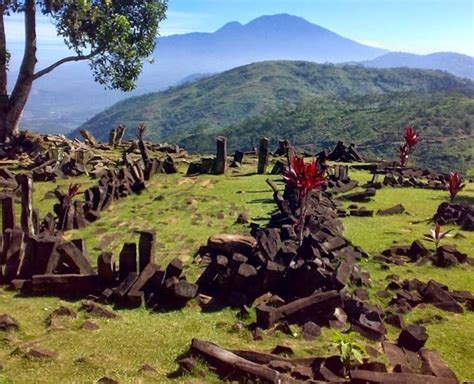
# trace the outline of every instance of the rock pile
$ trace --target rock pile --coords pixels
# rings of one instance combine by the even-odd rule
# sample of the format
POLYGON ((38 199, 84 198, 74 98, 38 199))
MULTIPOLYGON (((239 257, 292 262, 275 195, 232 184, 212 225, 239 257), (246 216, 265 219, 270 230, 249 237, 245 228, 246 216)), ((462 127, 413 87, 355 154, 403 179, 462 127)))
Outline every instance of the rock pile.
POLYGON ((154 263, 155 251, 155 233, 151 231, 139 231, 139 243, 126 243, 120 253, 117 266, 112 253, 103 253, 99 255, 96 270, 91 263, 83 240, 66 241, 62 237, 45 235, 27 236, 19 229, 7 229, 4 234, 4 246, 0 261, 3 270, 2 281, 10 284, 15 289, 27 294, 38 295, 51 295, 69 297, 91 297, 123 307, 137 307, 147 304, 154 307, 179 307, 196 296, 198 287, 188 282, 183 274, 182 262, 177 259, 172 260, 166 268, 161 268, 154 263))
MULTIPOLYGON (((118 149, 129 154, 141 154, 138 141, 123 141, 123 133, 119 128, 113 138, 112 145, 100 144, 89 131, 82 131, 85 143, 78 140, 71 140, 62 135, 53 135, 47 134, 41 135, 24 132, 13 138, 11 143, 0 145, 0 160, 8 161, 13 165, 20 165, 32 173, 34 181, 49 181, 71 176, 91 175, 95 176, 109 166, 115 167, 116 161, 104 154, 104 151, 118 149)), ((146 149, 156 153, 172 154, 176 157, 187 157, 187 152, 178 146, 160 143, 143 142, 146 149)))
MULTIPOLYGON (((372 180, 367 183, 364 187, 379 189, 386 186, 395 187, 412 187, 428 189, 443 190, 447 190, 448 189, 447 185, 449 180, 449 174, 436 171, 431 169, 411 168, 388 165, 382 163, 380 164, 373 164, 361 166, 372 171, 373 175, 372 180), (384 176, 382 181, 380 176, 384 176)), ((359 168, 361 167, 354 166, 354 168, 359 168)))
MULTIPOLYGON (((221 377, 239 382, 286 383, 375 383, 400 383, 423 384, 427 383, 440 384, 458 384, 458 379, 452 370, 448 368, 436 351, 423 348, 426 338, 421 327, 413 326, 402 331, 396 344, 383 342, 384 351, 388 357, 389 364, 367 358, 363 363, 348 369, 341 363, 340 356, 296 358, 292 358, 278 353, 277 349, 269 353, 246 350, 230 351, 210 342, 197 339, 192 340, 189 356, 178 361, 182 367, 182 371, 189 371, 197 365, 195 358, 202 359, 215 368, 221 377)), ((291 354, 291 348, 286 347, 280 349, 291 354)))
POLYGON ((358 152, 357 153, 356 147, 353 143, 348 146, 345 145, 342 141, 338 141, 334 149, 328 153, 326 150, 321 152, 317 155, 322 161, 326 160, 343 162, 364 161, 358 152))
POLYGON ((460 226, 464 230, 470 231, 474 231, 474 206, 465 204, 457 204, 444 202, 439 205, 436 213, 433 218, 435 222, 442 225, 449 224, 455 224, 460 226))
POLYGON ((426 248, 420 240, 416 240, 410 245, 394 246, 385 250, 378 256, 374 257, 374 260, 376 260, 387 263, 392 263, 398 265, 403 265, 410 262, 424 263, 425 262, 430 261, 435 265, 439 267, 449 267, 454 265, 467 263, 474 264, 474 260, 467 255, 461 252, 454 246, 447 246, 449 245, 440 246, 434 253, 426 248))
POLYGON ((100 216, 100 212, 106 209, 115 201, 126 197, 134 193, 139 193, 146 188, 145 182, 158 173, 172 173, 177 172, 172 159, 171 156, 163 162, 157 159, 150 160, 147 166, 143 166, 141 162, 134 163, 130 162, 128 165, 112 170, 105 170, 100 178, 98 185, 91 187, 84 191, 85 201, 73 201, 71 197, 57 189, 55 190, 55 194, 59 201, 54 208, 56 219, 50 215, 45 220, 43 228, 48 230, 51 234, 51 227, 61 231, 81 228, 85 227, 88 223, 96 221, 100 216))
POLYGON ((369 305, 341 291, 351 283, 357 286, 370 286, 370 276, 359 267, 357 261, 368 256, 364 252, 342 236, 343 227, 339 220, 336 206, 328 193, 314 193, 311 197, 301 245, 294 228, 299 216, 299 208, 293 190, 287 187, 283 195, 277 191, 273 194, 280 211, 272 215, 268 228, 253 227, 252 236, 227 238, 219 236, 210 238, 203 258, 210 262, 198 281, 200 292, 226 302, 233 306, 240 307, 257 302, 257 325, 262 328, 269 328, 280 322, 295 322, 301 324, 311 321, 321 325, 333 325, 343 327, 348 323, 352 324, 354 329, 375 339, 382 339, 386 331, 382 321, 380 309, 369 305))
POLYGON ((463 313, 465 308, 460 304, 465 304, 469 310, 474 310, 474 297, 470 292, 464 291, 449 291, 448 287, 431 279, 427 284, 416 279, 412 280, 405 280, 401 283, 398 276, 394 275, 385 290, 377 293, 382 296, 392 297, 388 307, 385 312, 385 320, 391 324, 400 328, 404 327, 404 322, 401 316, 409 312, 418 305, 423 304, 431 304, 438 308, 448 312, 463 313), (381 293, 383 292, 387 293, 387 295, 381 293))

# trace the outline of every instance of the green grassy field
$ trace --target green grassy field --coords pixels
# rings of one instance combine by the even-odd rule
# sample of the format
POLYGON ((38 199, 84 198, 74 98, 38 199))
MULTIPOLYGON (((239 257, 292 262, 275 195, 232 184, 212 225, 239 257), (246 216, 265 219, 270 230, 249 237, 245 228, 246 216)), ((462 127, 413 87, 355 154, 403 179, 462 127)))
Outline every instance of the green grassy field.
MULTIPOLYGON (((299 356, 334 353, 331 344, 332 331, 325 328, 322 337, 311 343, 297 336, 293 337, 278 332, 266 335, 262 341, 253 341, 251 334, 246 328, 234 327, 238 321, 237 311, 229 309, 203 314, 196 303, 190 303, 185 309, 163 313, 152 313, 145 309, 116 311, 121 317, 115 320, 92 319, 101 327, 96 332, 80 329, 87 315, 79 311, 77 319, 64 319, 64 330, 49 330, 45 320, 54 309, 63 304, 78 311, 80 303, 45 297, 18 297, 12 292, 0 290, 0 314, 7 313, 19 320, 20 330, 0 343, 1 383, 93 383, 103 376, 112 377, 121 383, 190 382, 195 379, 207 382, 219 382, 218 378, 203 366, 191 374, 175 379, 168 377, 177 367, 176 358, 187 350, 193 337, 211 340, 225 347, 268 350, 280 343, 293 347, 299 356), (21 351, 29 342, 60 353, 56 360, 46 361, 28 359, 21 351), (152 365, 157 372, 141 373, 139 369, 146 363, 152 365)), ((197 277, 201 269, 191 261, 199 246, 205 244, 209 236, 218 233, 248 233, 248 227, 234 223, 239 213, 248 212, 253 221, 264 225, 274 208, 271 191, 265 181, 267 177, 250 173, 255 169, 254 164, 248 164, 238 172, 230 170, 226 176, 204 176, 189 178, 182 175, 159 175, 150 182, 147 190, 140 195, 129 197, 112 205, 99 221, 82 230, 67 232, 67 238, 85 238, 92 261, 104 249, 117 255, 124 241, 138 241, 135 230, 156 229, 158 238, 156 262, 163 265, 175 256, 186 262, 186 273, 191 279, 197 277)), ((365 218, 350 217, 343 219, 346 237, 373 255, 394 244, 407 244, 428 232, 433 224, 427 222, 440 202, 447 199, 447 192, 416 189, 388 189, 379 190, 373 202, 363 204, 368 208, 386 208, 402 202, 408 213, 396 216, 365 218)), ((429 334, 428 346, 437 349, 462 380, 474 379, 474 313, 452 314, 428 307, 412 311, 407 320, 424 324, 429 334)), ((446 284, 452 289, 474 290, 473 268, 468 266, 440 269, 429 265, 421 266, 410 265, 383 270, 379 264, 369 260, 361 263, 372 275, 371 299, 375 302, 384 302, 374 294, 387 285, 387 274, 396 273, 403 278, 434 279, 446 284)), ((54 183, 35 183, 34 205, 40 209, 42 215, 51 210, 55 200, 47 197, 47 192, 55 188, 54 183)), ((455 229, 454 234, 462 234, 455 241, 459 249, 472 255, 474 234, 455 229)), ((474 199, 474 185, 470 184, 459 195, 460 200, 474 199)), ((360 181, 367 181, 371 176, 364 172, 351 172, 351 176, 360 181)), ((389 328, 389 338, 394 339, 398 334, 396 329, 389 328)), ((82 178, 74 181, 86 185, 96 182, 82 178)), ((64 187, 72 181, 62 181, 57 184, 64 187)), ((249 325, 254 318, 253 312, 251 318, 242 322, 249 325)), ((446 244, 453 243, 454 239, 446 239, 446 244)))

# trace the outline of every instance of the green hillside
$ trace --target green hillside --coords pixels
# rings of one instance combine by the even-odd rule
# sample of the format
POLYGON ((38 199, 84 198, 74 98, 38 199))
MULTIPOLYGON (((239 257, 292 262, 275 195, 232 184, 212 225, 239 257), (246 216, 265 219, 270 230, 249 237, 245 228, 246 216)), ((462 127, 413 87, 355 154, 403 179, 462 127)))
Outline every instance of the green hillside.
MULTIPOLYGON (((404 126, 412 125, 420 132, 424 140, 413 156, 417 164, 447 170, 455 170, 464 171, 473 166, 474 148, 473 123, 474 125, 474 99, 459 95, 451 95, 417 96, 413 94, 398 94, 392 93, 388 95, 363 97, 342 101, 316 98, 302 103, 294 107, 286 107, 260 116, 249 118, 238 124, 232 125, 218 133, 227 137, 231 149, 250 148, 256 145, 261 137, 271 137, 275 148, 278 139, 288 138, 293 145, 301 146, 309 151, 318 151, 322 148, 329 148, 334 146, 338 139, 359 144, 360 151, 366 156, 396 159, 395 148, 400 139, 404 126)), ((191 150, 202 152, 213 151, 215 134, 197 130, 194 134, 182 139, 176 138, 185 147, 191 150)))
POLYGON ((82 128, 87 128, 100 138, 106 139, 110 128, 121 123, 133 127, 143 121, 150 126, 152 137, 161 139, 178 134, 183 135, 205 126, 209 131, 220 129, 248 117, 259 115, 274 108, 287 107, 318 96, 332 99, 395 92, 415 91, 421 94, 443 91, 455 91, 474 96, 474 84, 443 72, 411 69, 369 69, 357 66, 346 66, 324 65, 304 62, 276 61, 253 64, 241 67, 192 83, 170 89, 164 92, 154 93, 128 99, 117 104, 89 120, 82 128))
MULTIPOLYGON (((217 75, 161 92, 128 99, 117 104, 89 120, 80 129, 89 129, 97 138, 107 141, 110 128, 123 124, 131 128, 127 135, 132 136, 137 125, 145 121, 149 128, 148 135, 150 139, 179 143, 192 152, 214 151, 214 135, 223 134, 229 138, 230 149, 249 149, 264 135, 272 139, 287 138, 297 145, 310 144, 319 148, 332 145, 339 139, 351 141, 363 146, 366 154, 392 157, 394 142, 398 140, 404 124, 413 124, 427 139, 419 160, 425 164, 450 168, 465 169, 472 151, 472 123, 474 112, 474 83, 440 71, 401 68, 391 69, 370 69, 359 66, 340 66, 288 61, 272 61, 243 66, 217 75), (465 139, 453 147, 446 141, 448 136, 465 139)), ((77 137, 79 129, 71 134, 77 137)))

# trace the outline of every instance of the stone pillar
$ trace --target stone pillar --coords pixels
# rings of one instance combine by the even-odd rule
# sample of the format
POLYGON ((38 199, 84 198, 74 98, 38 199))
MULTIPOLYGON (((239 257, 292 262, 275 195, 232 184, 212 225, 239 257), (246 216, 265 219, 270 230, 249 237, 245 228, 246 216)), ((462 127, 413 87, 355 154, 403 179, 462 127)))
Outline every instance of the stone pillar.
POLYGON ((97 145, 97 141, 91 132, 87 130, 81 130, 80 133, 83 137, 85 139, 86 143, 93 146, 97 145))
POLYGON ((23 174, 18 174, 17 177, 17 181, 21 189, 21 227, 24 232, 30 236, 35 234, 34 230, 33 209, 32 201, 33 181, 31 175, 23 174))
POLYGON ((113 148, 115 148, 116 139, 117 133, 115 129, 111 129, 109 135, 109 146, 113 148))
POLYGON ((138 252, 139 252, 138 256, 139 262, 139 272, 142 272, 149 263, 154 263, 155 255, 155 246, 156 232, 153 230, 148 230, 144 231, 139 231, 140 236, 139 241, 138 252))
POLYGON ((261 138, 258 153, 258 163, 257 172, 258 174, 262 174, 266 173, 267 165, 268 167, 269 153, 269 139, 267 138, 261 138))
POLYGON ((0 195, 0 198, 2 206, 2 230, 3 234, 7 229, 13 229, 15 226, 15 207, 14 200, 13 196, 9 195, 0 195))
POLYGON ((115 146, 117 146, 121 145, 126 131, 126 127, 122 125, 119 125, 116 129, 116 135, 115 146))
POLYGON ((227 146, 227 139, 221 136, 216 138, 216 142, 217 152, 214 164, 213 170, 215 174, 224 174, 226 169, 227 146))
POLYGON ((243 162, 244 156, 245 155, 244 152, 240 151, 235 151, 233 161, 233 165, 236 166, 241 166, 243 162))
POLYGON ((119 255, 119 277, 120 281, 124 280, 130 273, 137 273, 138 269, 137 260, 137 247, 135 243, 124 243, 122 250, 119 255))

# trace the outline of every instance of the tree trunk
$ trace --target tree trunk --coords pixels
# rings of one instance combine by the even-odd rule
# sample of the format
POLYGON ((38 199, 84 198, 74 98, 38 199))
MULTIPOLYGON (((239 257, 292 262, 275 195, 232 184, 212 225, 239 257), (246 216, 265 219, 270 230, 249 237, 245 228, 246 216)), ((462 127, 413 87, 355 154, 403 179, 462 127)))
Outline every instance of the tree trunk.
POLYGON ((5 6, 0 4, 0 142, 3 142, 5 140, 5 136, 4 123, 6 119, 6 115, 8 107, 7 82, 7 69, 8 61, 7 57, 6 40, 4 18, 5 6))
POLYGON ((0 97, 7 95, 7 70, 8 60, 7 58, 6 39, 4 20, 5 5, 0 5, 0 97))
MULTIPOLYGON (((3 96, 4 100, 1 101, 0 122, 0 142, 9 141, 18 131, 18 127, 21 116, 31 90, 34 77, 34 72, 36 64, 36 47, 37 41, 36 37, 35 0, 26 0, 24 9, 25 17, 25 48, 23 58, 18 77, 10 97, 6 96, 6 76, 2 76, 1 59, 0 62, 0 93, 3 89, 3 96)), ((2 32, 4 40, 5 35, 4 31, 0 30, 0 52, 6 59, 6 48, 4 45, 2 50, 2 32)), ((1 19, 3 24, 3 13, 2 11, 1 19)))

